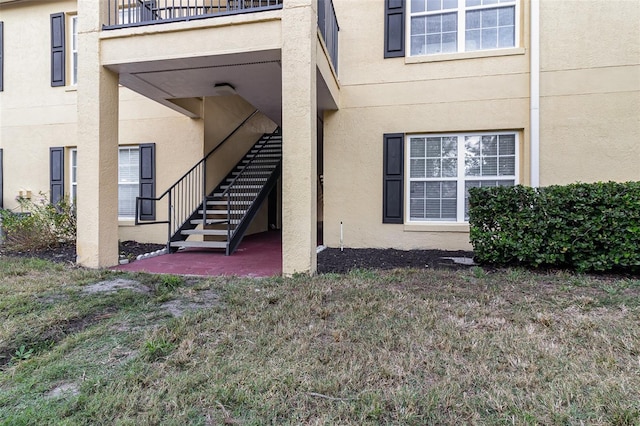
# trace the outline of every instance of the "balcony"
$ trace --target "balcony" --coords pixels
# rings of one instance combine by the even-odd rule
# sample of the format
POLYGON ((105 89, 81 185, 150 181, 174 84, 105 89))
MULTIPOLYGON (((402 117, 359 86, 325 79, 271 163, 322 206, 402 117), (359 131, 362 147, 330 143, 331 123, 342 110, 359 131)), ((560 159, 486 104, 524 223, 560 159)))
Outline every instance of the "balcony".
MULTIPOLYGON (((102 28, 106 30, 153 25, 175 22, 181 22, 273 10, 282 9, 284 0, 108 0, 107 22, 102 28)), ((339 28, 332 0, 318 0, 318 27, 323 39, 336 75, 338 70, 338 34, 339 28)))
POLYGON ((111 29, 150 25, 210 18, 220 16, 248 13, 252 13, 282 8, 282 0, 150 0, 108 0, 108 20, 103 29, 111 29))

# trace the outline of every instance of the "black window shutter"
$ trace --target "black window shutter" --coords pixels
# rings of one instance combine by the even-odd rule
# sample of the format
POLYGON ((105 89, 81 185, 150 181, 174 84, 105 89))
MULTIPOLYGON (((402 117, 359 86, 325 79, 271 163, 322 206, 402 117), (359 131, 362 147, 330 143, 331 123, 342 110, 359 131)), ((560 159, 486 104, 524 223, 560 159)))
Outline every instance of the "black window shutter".
POLYGON ((64 147, 52 147, 50 150, 50 200, 51 204, 58 204, 64 197, 64 147))
POLYGON ((0 209, 4 208, 3 207, 3 151, 0 147, 0 209))
MULTIPOLYGON (((0 92, 3 91, 3 74, 4 76, 3 70, 4 70, 3 66, 4 62, 3 63, 4 54, 3 50, 4 44, 4 24, 1 20, 0 23, 0 92)), ((1 208, 1 203, 0 206, 1 208)))
POLYGON ((390 223, 403 224, 403 218, 404 165, 404 134, 400 133, 384 134, 383 157, 383 223, 390 223))
POLYGON ((66 84, 65 71, 65 13, 57 13, 51 15, 51 87, 63 86, 66 84))
POLYGON ((384 58, 405 57, 405 6, 406 0, 385 0, 385 17, 384 58))
MULTIPOLYGON (((141 144, 139 147, 140 174, 139 179, 139 192, 141 197, 155 197, 155 143, 150 143, 148 144, 141 144)), ((143 200, 140 205, 139 220, 155 220, 156 216, 156 202, 148 200, 143 200)))

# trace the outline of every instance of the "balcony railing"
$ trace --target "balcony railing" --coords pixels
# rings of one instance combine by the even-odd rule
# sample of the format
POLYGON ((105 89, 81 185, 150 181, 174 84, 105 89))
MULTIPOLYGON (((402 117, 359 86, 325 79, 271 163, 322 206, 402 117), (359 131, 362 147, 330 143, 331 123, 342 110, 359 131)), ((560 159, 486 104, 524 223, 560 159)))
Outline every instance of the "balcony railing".
MULTIPOLYGON (((108 0, 108 20, 103 29, 111 29, 149 25, 172 22, 209 18, 224 15, 257 12, 282 8, 283 0, 108 0)), ((338 70, 338 34, 339 28, 332 0, 318 0, 318 25, 328 51, 333 66, 336 74, 338 70)))
POLYGON ((318 25, 326 46, 333 66, 336 73, 338 72, 338 35, 339 27, 332 0, 318 0, 318 25))
POLYGON ((103 29, 110 29, 157 24, 162 23, 209 18, 216 16, 256 12, 281 8, 284 0, 108 0, 108 22, 103 29))

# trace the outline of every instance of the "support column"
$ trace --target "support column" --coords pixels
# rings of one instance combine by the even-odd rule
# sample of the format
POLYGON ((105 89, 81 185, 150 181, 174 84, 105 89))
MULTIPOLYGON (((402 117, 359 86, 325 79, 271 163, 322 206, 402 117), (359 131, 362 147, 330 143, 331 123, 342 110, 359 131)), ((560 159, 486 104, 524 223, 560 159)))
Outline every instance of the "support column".
POLYGON ((107 0, 78 0, 78 85, 77 89, 78 121, 78 178, 77 213, 78 218, 77 241, 78 263, 84 266, 95 268, 112 266, 118 264, 118 220, 117 216, 118 192, 118 75, 101 66, 100 53, 100 31, 102 23, 106 21, 107 7, 107 0))
POLYGON ((283 41, 282 54, 282 118, 283 140, 282 217, 283 274, 290 275, 297 273, 315 273, 317 264, 316 248, 317 244, 317 140, 316 55, 317 31, 317 0, 286 0, 283 5, 282 26, 283 41))

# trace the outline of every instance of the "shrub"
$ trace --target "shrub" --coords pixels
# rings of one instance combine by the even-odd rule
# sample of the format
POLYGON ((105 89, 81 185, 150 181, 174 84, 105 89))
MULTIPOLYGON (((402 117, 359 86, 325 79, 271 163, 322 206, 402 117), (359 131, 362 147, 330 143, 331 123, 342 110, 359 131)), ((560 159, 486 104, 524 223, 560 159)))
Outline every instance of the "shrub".
POLYGON ((580 271, 600 271, 621 270, 640 272, 640 182, 617 183, 613 182, 589 184, 580 183, 563 186, 551 186, 543 188, 533 188, 521 186, 470 189, 470 237, 477 261, 483 263, 506 264, 521 264, 533 266, 553 266, 574 268, 580 271))
POLYGON ((17 199, 21 212, 17 213, 7 210, 0 210, 0 217, 5 238, 6 249, 10 251, 29 251, 55 247, 64 242, 75 241, 76 235, 76 216, 73 206, 65 198, 55 205, 50 204, 45 196, 41 193, 37 202, 24 198, 17 199))

